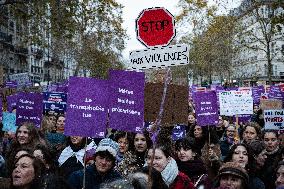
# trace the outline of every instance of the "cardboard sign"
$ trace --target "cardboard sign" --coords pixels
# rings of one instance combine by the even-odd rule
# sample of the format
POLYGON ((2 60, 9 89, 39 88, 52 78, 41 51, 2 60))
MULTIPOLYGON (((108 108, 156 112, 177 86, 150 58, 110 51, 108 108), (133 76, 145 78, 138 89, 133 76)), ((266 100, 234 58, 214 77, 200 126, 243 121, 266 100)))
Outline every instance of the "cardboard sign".
POLYGON ((129 69, 138 70, 145 69, 158 68, 162 68, 172 66, 185 65, 189 63, 189 49, 188 45, 181 44, 179 45, 175 45, 164 47, 155 47, 141 50, 131 51, 130 54, 130 62, 129 69))
POLYGON ((273 99, 261 99, 260 102, 260 108, 263 110, 271 110, 278 109, 282 109, 282 102, 281 100, 273 99))
POLYGON ((282 109, 278 109, 280 110, 265 110, 264 113, 265 129, 284 130, 284 110, 282 109))
MULTIPOLYGON (((169 123, 170 124, 187 124, 188 110, 188 86, 181 86, 169 84, 167 90, 166 97, 164 106, 164 110, 161 122, 163 124, 169 123)), ((155 122, 160 110, 160 106, 164 89, 164 84, 156 83, 147 83, 145 87, 145 104, 144 117, 145 121, 155 122)))
POLYGON ((195 96, 194 100, 195 106, 195 111, 197 120, 197 124, 200 126, 217 125, 219 116, 218 114, 217 97, 215 92, 213 91, 209 91, 211 92, 195 92, 195 96))
POLYGON ((220 92, 219 96, 220 108, 220 115, 224 115, 229 116, 244 114, 253 114, 253 99, 251 95, 251 92, 241 91, 223 91, 225 92, 220 92))
POLYGON ((16 114, 16 125, 20 125, 25 122, 31 122, 35 124, 37 126, 35 127, 40 127, 41 122, 42 118, 43 107, 42 105, 43 99, 43 95, 40 93, 30 93, 20 92, 22 93, 18 93, 17 109, 16 114))
POLYGON ((91 137, 95 137, 104 138, 106 130, 106 125, 108 109, 109 98, 108 89, 108 80, 101 80, 93 78, 77 77, 70 77, 68 91, 67 103, 66 114, 66 124, 64 130, 64 135, 75 136, 91 137))
POLYGON ((139 72, 116 70, 110 70, 110 89, 109 91, 111 95, 109 97, 110 106, 109 113, 109 127, 114 129, 132 132, 140 132, 143 130, 144 120, 144 94, 145 80, 145 76, 144 72, 139 72))

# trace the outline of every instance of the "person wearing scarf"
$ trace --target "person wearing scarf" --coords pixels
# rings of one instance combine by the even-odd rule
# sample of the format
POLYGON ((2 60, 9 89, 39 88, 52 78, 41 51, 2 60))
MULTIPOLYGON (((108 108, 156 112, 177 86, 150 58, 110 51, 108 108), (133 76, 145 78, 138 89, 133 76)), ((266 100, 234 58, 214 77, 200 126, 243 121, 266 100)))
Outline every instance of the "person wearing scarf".
POLYGON ((171 150, 172 152, 170 145, 165 144, 165 143, 161 144, 157 143, 159 144, 156 144, 155 148, 150 148, 147 155, 147 165, 152 167, 158 171, 161 172, 162 177, 164 181, 169 187, 171 189, 192 189, 194 188, 193 184, 187 175, 179 171, 178 168, 176 161, 171 157, 171 150))
POLYGON ((197 147, 194 145, 193 141, 188 138, 184 138, 182 139, 178 139, 175 143, 175 151, 177 155, 176 161, 178 166, 178 169, 189 177, 196 187, 202 186, 206 189, 211 188, 210 181, 209 181, 206 168, 198 153, 197 147))
POLYGON ((265 149, 258 155, 257 159, 257 163, 258 163, 260 167, 260 171, 258 171, 260 179, 262 179, 264 183, 266 188, 274 188, 275 186, 276 177, 274 173, 276 169, 278 163, 281 159, 281 150, 279 147, 279 142, 278 135, 277 131, 267 130, 264 132, 263 139, 265 149))
MULTIPOLYGON (((73 172, 82 169, 84 166, 84 158, 85 150, 84 148, 86 139, 82 137, 76 136, 71 136, 70 139, 69 145, 62 151, 58 159, 59 166, 61 174, 66 178, 73 172)), ((93 148, 96 148, 96 144, 92 141, 87 147, 86 151, 87 151, 93 148)))

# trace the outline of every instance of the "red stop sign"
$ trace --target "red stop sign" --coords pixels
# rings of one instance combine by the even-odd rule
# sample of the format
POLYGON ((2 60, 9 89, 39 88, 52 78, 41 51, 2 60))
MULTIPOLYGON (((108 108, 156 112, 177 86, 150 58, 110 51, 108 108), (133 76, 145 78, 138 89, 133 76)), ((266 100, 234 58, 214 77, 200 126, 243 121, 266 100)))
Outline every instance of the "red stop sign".
POLYGON ((152 8, 148 9, 144 9, 140 14, 136 20, 136 28, 137 38, 140 42, 148 47, 161 45, 165 46, 169 44, 175 36, 176 32, 175 31, 175 21, 173 16, 169 11, 164 8, 152 8))

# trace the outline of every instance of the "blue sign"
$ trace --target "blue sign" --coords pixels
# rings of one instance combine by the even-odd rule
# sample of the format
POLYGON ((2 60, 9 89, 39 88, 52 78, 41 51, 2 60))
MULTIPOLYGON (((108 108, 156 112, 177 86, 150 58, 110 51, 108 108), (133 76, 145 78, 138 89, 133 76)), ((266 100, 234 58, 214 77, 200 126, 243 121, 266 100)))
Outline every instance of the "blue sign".
POLYGON ((177 125, 173 128, 172 133, 172 139, 175 141, 179 139, 185 138, 186 136, 186 126, 184 125, 177 125))
POLYGON ((3 126, 2 130, 4 131, 8 131, 6 132, 10 131, 14 133, 15 133, 17 128, 16 123, 16 115, 15 113, 3 112, 3 116, 2 120, 3 126))
POLYGON ((44 113, 47 113, 51 111, 54 112, 61 114, 65 114, 64 113, 66 110, 67 94, 58 92, 43 92, 44 96, 43 107, 44 113))

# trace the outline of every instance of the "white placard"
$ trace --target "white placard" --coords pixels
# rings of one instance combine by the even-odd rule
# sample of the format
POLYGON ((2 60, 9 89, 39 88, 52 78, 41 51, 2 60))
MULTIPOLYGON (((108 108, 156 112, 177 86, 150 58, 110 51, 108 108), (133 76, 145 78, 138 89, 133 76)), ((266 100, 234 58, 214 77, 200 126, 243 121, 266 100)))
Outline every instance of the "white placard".
POLYGON ((224 91, 219 93, 220 113, 220 115, 224 115, 229 116, 245 114, 253 114, 253 100, 251 91, 224 91))
POLYGON ((189 63, 189 49, 188 45, 182 44, 178 44, 180 45, 174 45, 163 47, 155 47, 141 50, 131 51, 130 54, 130 64, 128 68, 128 69, 139 70, 145 69, 162 68, 172 66, 185 65, 189 63))
POLYGON ((280 109, 278 110, 264 110, 264 117, 265 125, 265 129, 279 130, 283 130, 284 128, 284 109, 280 109))

